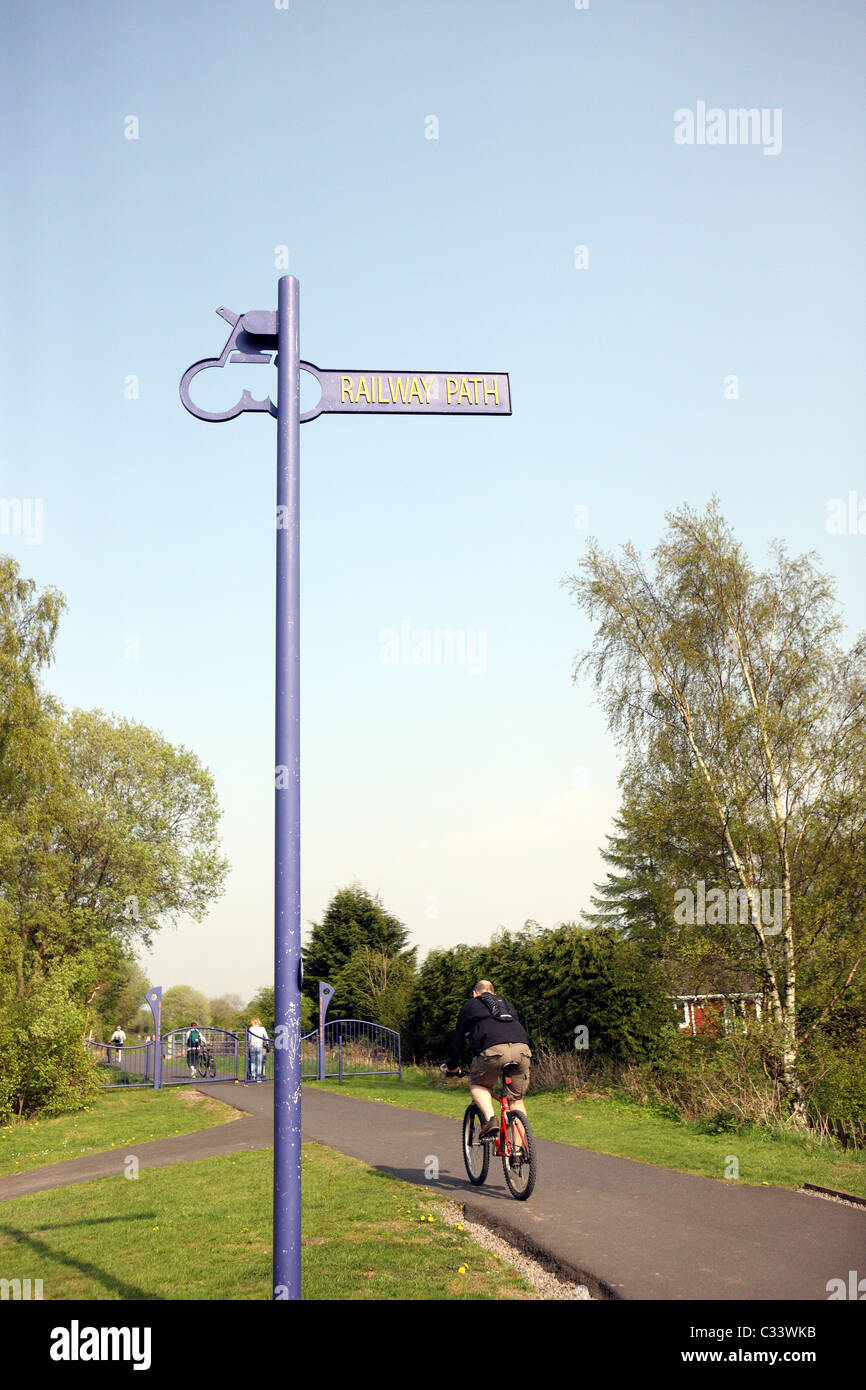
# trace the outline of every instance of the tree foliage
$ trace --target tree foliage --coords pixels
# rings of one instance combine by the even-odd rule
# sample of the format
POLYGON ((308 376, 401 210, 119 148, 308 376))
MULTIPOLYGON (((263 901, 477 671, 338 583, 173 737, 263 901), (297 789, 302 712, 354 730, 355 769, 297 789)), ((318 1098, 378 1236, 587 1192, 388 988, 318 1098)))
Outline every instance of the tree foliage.
POLYGON ((161 1025, 163 1034, 178 1029, 188 1027, 193 1021, 202 1026, 208 1026, 211 1022, 210 1004, 204 995, 189 985, 178 985, 170 988, 163 993, 162 1000, 161 1025))
POLYGON ((335 1001, 339 1001, 340 1011, 334 1017, 352 1017, 371 1021, 399 1032, 405 1024, 415 981, 415 972, 411 961, 405 957, 364 945, 355 949, 334 978, 335 1001))
POLYGON ((479 978, 489 978, 496 991, 512 1000, 533 1044, 561 1051, 575 1048, 577 1028, 586 1028, 586 1044, 594 1057, 615 1061, 640 1060, 652 1055, 674 1023, 674 1014, 662 972, 635 943, 623 941, 615 930, 582 928, 573 923, 540 932, 497 933, 488 947, 460 947, 430 953, 420 968, 407 1022, 407 1043, 415 1055, 441 1057, 445 1053, 461 1007, 479 978))
POLYGON ((80 993, 76 962, 66 961, 47 975, 37 972, 25 997, 18 996, 13 977, 0 977, 0 1118, 44 1113, 50 1114, 81 1109, 89 1103, 97 1089, 95 1070, 85 1047, 85 1008, 77 1001, 80 993))
POLYGON ((689 888, 702 876, 722 890, 743 890, 750 905, 751 945, 780 1043, 775 1060, 798 1119, 804 1116, 804 1097, 798 1073, 798 1049, 817 1025, 830 1017, 852 985, 864 956, 864 829, 866 825, 866 639, 859 637, 848 650, 842 645, 842 622, 831 580, 819 570, 814 556, 792 557, 776 542, 768 569, 756 571, 712 501, 701 515, 686 506, 668 517, 669 532, 655 551, 653 575, 630 544, 619 561, 591 541, 579 573, 564 582, 597 627, 593 649, 578 660, 575 672, 593 675, 611 726, 628 754, 625 782, 645 789, 631 798, 614 851, 631 858, 624 882, 609 881, 601 908, 626 914, 644 896, 632 928, 664 912, 664 893, 689 888), (817 1008, 808 1026, 798 1014, 798 976, 811 974, 817 1008), (761 894, 779 894, 781 920, 769 930, 761 894))
POLYGON ((209 1001, 212 1025, 230 1031, 236 1029, 240 1024, 241 1017, 245 1009, 244 1000, 236 994, 228 994, 209 1001))
MULTIPOLYGON (((11 558, 0 556, 0 962, 3 984, 0 1021, 7 1058, 24 1025, 41 1038, 40 1008, 57 1036, 61 994, 66 996, 65 1015, 83 1032, 134 1019, 146 981, 134 961, 134 951, 166 923, 188 914, 198 921, 222 889, 228 866, 219 851, 217 836, 218 806, 211 777, 192 753, 142 725, 94 711, 65 710, 41 688, 41 677, 52 659, 55 636, 65 602, 55 589, 38 590, 11 558)), ((15 1082, 25 1107, 45 1103, 15 1082)), ((70 1063, 78 1076, 80 1048, 70 1063)))
MULTIPOLYGON (((386 956, 390 963, 384 968, 390 971, 393 985, 402 969, 395 963, 400 960, 414 970, 416 951, 408 948, 409 933, 402 922, 385 910, 379 895, 370 894, 359 882, 337 891, 328 906, 321 923, 313 925, 309 942, 303 951, 304 977, 303 992, 317 1009, 319 981, 327 981, 335 986, 335 995, 329 1009, 328 1018, 352 1017, 352 1011, 336 989, 336 981, 355 953, 365 947, 379 956, 386 956)), ((346 978, 356 997, 364 967, 360 956, 346 978)))

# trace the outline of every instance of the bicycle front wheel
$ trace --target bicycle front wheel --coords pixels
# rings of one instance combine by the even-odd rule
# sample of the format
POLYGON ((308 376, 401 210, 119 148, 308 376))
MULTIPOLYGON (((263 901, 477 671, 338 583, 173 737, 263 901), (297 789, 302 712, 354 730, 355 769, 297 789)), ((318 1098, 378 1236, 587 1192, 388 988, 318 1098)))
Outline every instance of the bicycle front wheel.
POLYGON ((466 1109, 463 1122, 463 1152, 465 1167, 471 1183, 475 1185, 483 1184, 488 1174, 490 1161, 490 1144, 478 1140, 478 1134, 484 1122, 483 1116, 478 1108, 473 1104, 466 1109))
POLYGON ((197 1069, 200 1077, 204 1079, 207 1077, 208 1071, 208 1058, 199 1055, 197 1062, 197 1069))
POLYGON ((208 1066, 208 1073, 211 1079, 216 1079, 217 1069, 215 1057, 211 1057, 208 1066))
POLYGON ((537 1173, 537 1152, 530 1124, 526 1115, 521 1112, 510 1110, 507 1116, 507 1127, 508 1147, 512 1152, 503 1152, 502 1160, 505 1179, 512 1196, 519 1200, 527 1200, 534 1189, 537 1173))

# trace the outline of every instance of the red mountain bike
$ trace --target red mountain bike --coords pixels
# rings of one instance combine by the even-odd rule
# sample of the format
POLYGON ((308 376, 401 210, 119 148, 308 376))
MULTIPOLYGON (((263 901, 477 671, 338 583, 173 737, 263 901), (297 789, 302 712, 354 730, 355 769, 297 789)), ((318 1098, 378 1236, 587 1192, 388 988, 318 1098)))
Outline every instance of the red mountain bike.
MULTIPOLYGON (((527 1200, 533 1192, 537 1175, 537 1151, 529 1120, 523 1112, 513 1109, 507 1094, 506 1083, 512 1071, 512 1064, 506 1064, 501 1071, 502 1094, 493 1096, 501 1105, 499 1129, 482 1140, 478 1134, 484 1123, 484 1117, 474 1102, 467 1107, 463 1119, 462 1138, 464 1162, 471 1183, 477 1186, 483 1184, 487 1177, 492 1153, 501 1158, 506 1183, 513 1197, 518 1200, 527 1200)), ((451 1076, 460 1077, 469 1074, 461 1067, 451 1076)), ((445 1063, 440 1068, 445 1073, 445 1063)))

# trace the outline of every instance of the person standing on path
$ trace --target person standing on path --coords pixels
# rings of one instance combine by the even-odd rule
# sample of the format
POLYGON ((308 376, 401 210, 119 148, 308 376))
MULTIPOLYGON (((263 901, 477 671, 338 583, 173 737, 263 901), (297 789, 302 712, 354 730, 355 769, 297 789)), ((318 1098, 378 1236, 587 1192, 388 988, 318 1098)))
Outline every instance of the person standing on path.
POLYGON ((515 1110, 526 1113, 523 1101, 528 1089, 531 1052, 528 1036, 511 1001, 495 994, 492 984, 487 980, 481 980, 474 986, 473 995, 461 1008, 446 1059, 446 1074, 455 1074, 467 1033, 471 1034, 472 1061, 469 1074, 472 1099, 482 1113, 485 1122, 479 1132, 479 1139, 494 1133, 498 1127, 491 1091, 499 1080, 503 1065, 511 1064, 515 1069, 507 1083, 507 1095, 515 1110))
POLYGON ((248 1034, 249 1061, 250 1079, 255 1082, 261 1082, 263 1078, 263 1064, 266 1045, 269 1043, 269 1036, 260 1019, 257 1017, 252 1019, 248 1034))
POLYGON ((116 1062, 120 1064, 121 1058, 121 1050, 126 1042, 126 1035, 120 1025, 117 1025, 109 1042, 116 1047, 116 1062))

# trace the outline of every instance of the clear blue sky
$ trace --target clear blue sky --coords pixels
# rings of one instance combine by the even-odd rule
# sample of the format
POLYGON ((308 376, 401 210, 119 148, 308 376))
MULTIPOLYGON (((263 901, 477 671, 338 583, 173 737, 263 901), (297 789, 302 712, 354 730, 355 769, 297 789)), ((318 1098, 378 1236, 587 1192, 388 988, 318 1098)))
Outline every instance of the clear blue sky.
MULTIPOLYGON (((381 895, 421 949, 487 939, 498 926, 575 919, 604 871, 598 853, 618 804, 616 752, 589 689, 572 686, 571 663, 592 635, 558 582, 577 566, 587 534, 650 551, 663 533, 665 511, 713 494, 756 561, 774 536, 817 554, 836 577, 851 632, 863 628, 866 535, 827 532, 831 499, 864 498, 863 15, 858 4, 676 3, 444 0, 434 5, 256 0, 85 4, 3 7, 2 419, 0 497, 42 502, 42 533, 0 535, 27 575, 63 590, 69 603, 48 685, 67 703, 132 717, 193 748, 216 776, 232 878, 206 923, 165 932, 144 964, 155 982, 247 995, 272 979, 274 422, 263 415, 204 425, 181 409, 177 383, 189 363, 219 352, 228 329, 213 311, 275 308, 280 250, 301 282, 301 355, 323 367, 508 370, 515 414, 509 419, 323 417, 302 428, 303 920, 318 919, 333 891, 356 877, 381 895), (676 143, 674 113, 699 105, 781 112, 781 145, 676 143), (475 664, 391 666, 380 659, 384 630, 460 630, 479 644, 475 664)), ((272 368, 234 369, 223 399, 277 389, 272 368)))

